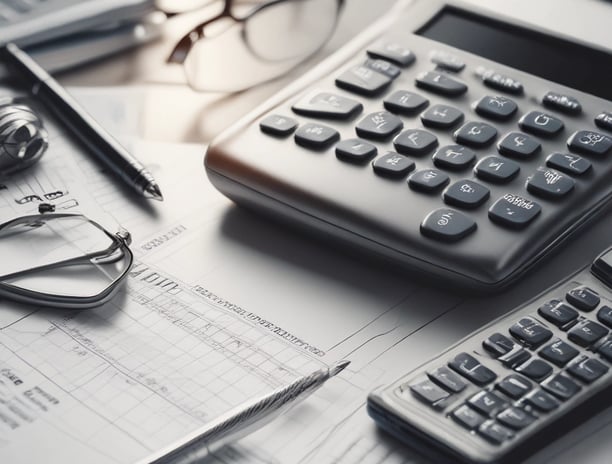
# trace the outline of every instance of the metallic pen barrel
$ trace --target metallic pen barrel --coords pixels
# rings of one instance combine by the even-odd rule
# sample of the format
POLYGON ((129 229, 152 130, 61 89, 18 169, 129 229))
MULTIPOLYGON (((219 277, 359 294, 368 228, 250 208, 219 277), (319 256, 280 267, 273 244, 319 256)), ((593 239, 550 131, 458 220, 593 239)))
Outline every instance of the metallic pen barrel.
POLYGON ((137 464, 183 464, 192 463, 206 456, 212 451, 261 427, 276 417, 282 412, 308 396, 320 387, 330 378, 336 375, 349 365, 349 361, 342 361, 327 369, 318 370, 268 394, 260 398, 256 398, 229 411, 189 435, 178 444, 174 444, 137 464))
POLYGON ((92 154, 109 169, 118 176, 130 187, 146 197, 159 200, 163 200, 160 189, 153 177, 141 163, 134 157, 96 121, 81 106, 59 83, 25 53, 14 44, 7 44, 3 50, 3 55, 22 80, 31 87, 31 93, 39 99, 45 106, 88 150, 92 154))

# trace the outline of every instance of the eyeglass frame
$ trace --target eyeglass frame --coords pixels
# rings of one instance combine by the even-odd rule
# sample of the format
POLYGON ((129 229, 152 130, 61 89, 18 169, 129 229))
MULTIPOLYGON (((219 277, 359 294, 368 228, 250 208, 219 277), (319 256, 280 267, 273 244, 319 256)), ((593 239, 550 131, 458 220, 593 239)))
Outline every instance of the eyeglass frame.
MULTIPOLYGON (((207 38, 205 34, 205 28, 214 22, 224 18, 228 18, 239 24, 243 24, 259 12, 265 9, 278 4, 296 0, 272 0, 256 6, 245 15, 241 17, 237 16, 232 13, 232 8, 236 2, 235 0, 224 0, 224 5, 223 9, 218 15, 203 22, 194 27, 179 40, 167 59, 167 63, 174 63, 184 65, 189 53, 198 41, 207 38)), ((336 12, 336 22, 340 12, 345 4, 345 0, 335 0, 337 5, 336 12)), ((251 48, 245 36, 245 28, 242 26, 241 33, 242 37, 246 45, 256 54, 251 48)), ((304 56, 304 60, 319 49, 317 48, 309 55, 304 56)))
POLYGON ((82 214, 68 213, 53 213, 41 212, 41 214, 21 216, 0 224, 0 231, 16 223, 31 221, 41 218, 49 219, 80 218, 88 222, 104 233, 111 241, 111 245, 106 249, 61 261, 31 268, 5 275, 0 276, 0 296, 23 303, 42 305, 55 308, 70 309, 86 309, 102 305, 112 298, 122 282, 126 279, 134 260, 134 256, 129 246, 131 242, 131 236, 129 232, 122 228, 115 234, 109 232, 99 224, 82 214), (110 255, 120 249, 123 253, 120 260, 127 256, 128 263, 124 270, 101 292, 94 296, 85 296, 55 295, 22 288, 1 281, 30 273, 74 265, 91 263, 95 264, 94 259, 110 255))

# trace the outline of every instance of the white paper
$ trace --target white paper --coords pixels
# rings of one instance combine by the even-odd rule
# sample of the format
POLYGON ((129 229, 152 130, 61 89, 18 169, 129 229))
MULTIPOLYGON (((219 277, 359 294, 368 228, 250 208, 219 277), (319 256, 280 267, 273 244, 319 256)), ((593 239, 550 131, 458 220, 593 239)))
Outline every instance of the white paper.
MULTIPOLYGON (((80 210, 111 229, 121 225, 131 231, 136 262, 125 288, 105 307, 79 312, 52 311, 0 301, 0 461, 14 463, 47 462, 129 463, 171 443, 231 407, 318 368, 344 358, 352 364, 309 399, 263 429, 212 456, 206 462, 317 463, 381 463, 422 462, 408 450, 379 431, 364 410, 367 394, 376 386, 389 383, 539 289, 540 283, 526 281, 519 291, 476 300, 419 285, 397 271, 347 255, 233 206, 207 182, 202 164, 204 147, 145 143, 122 136, 157 179, 166 198, 162 204, 137 198, 75 149, 53 142, 60 150, 48 153, 38 167, 0 190, 2 220, 35 210, 35 200, 23 206, 13 202, 16 196, 64 189, 80 210)), ((123 113, 117 108, 110 121, 121 128, 123 113)), ((587 449, 595 461, 598 454, 587 449)))

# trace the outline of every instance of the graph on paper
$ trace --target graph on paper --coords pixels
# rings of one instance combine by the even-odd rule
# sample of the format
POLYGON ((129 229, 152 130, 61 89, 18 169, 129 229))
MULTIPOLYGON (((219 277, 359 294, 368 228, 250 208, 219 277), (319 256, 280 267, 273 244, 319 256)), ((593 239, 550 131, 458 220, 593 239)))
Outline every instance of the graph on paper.
POLYGON ((173 441, 248 398, 254 397, 322 367, 324 363, 309 353, 260 328, 228 310, 206 301, 202 296, 145 265, 139 264, 133 270, 128 289, 118 298, 124 302, 89 312, 69 313, 47 320, 27 316, 0 330, 0 371, 22 380, 20 385, 11 384, 7 376, 0 377, 0 446, 13 440, 12 435, 28 431, 38 420, 52 423, 64 433, 108 458, 125 459, 127 449, 108 450, 107 441, 118 434, 131 440, 132 457, 136 458, 173 441), (39 388, 38 403, 46 397, 45 411, 24 393, 39 388), (90 430, 81 437, 82 427, 90 430))

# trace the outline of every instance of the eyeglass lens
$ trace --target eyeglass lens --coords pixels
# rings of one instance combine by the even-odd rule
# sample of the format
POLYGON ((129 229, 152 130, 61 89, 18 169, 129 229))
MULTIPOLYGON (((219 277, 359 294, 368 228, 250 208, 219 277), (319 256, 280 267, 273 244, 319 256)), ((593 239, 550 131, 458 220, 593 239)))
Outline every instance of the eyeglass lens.
POLYGON ((101 293, 124 273, 131 261, 105 232, 82 216, 74 216, 50 218, 43 216, 35 216, 11 222, 0 230, 0 282, 18 289, 50 295, 61 295, 75 297, 91 297, 101 293), (85 258, 93 255, 109 258, 107 262, 100 263, 97 259, 85 258))
POLYGON ((195 43, 184 64, 187 78, 191 86, 198 90, 229 91, 240 90, 283 74, 320 48, 333 32, 336 22, 339 4, 337 0, 290 0, 262 3, 248 14, 244 22, 232 22, 230 18, 221 19, 228 21, 228 25, 215 33, 207 35, 195 43))

